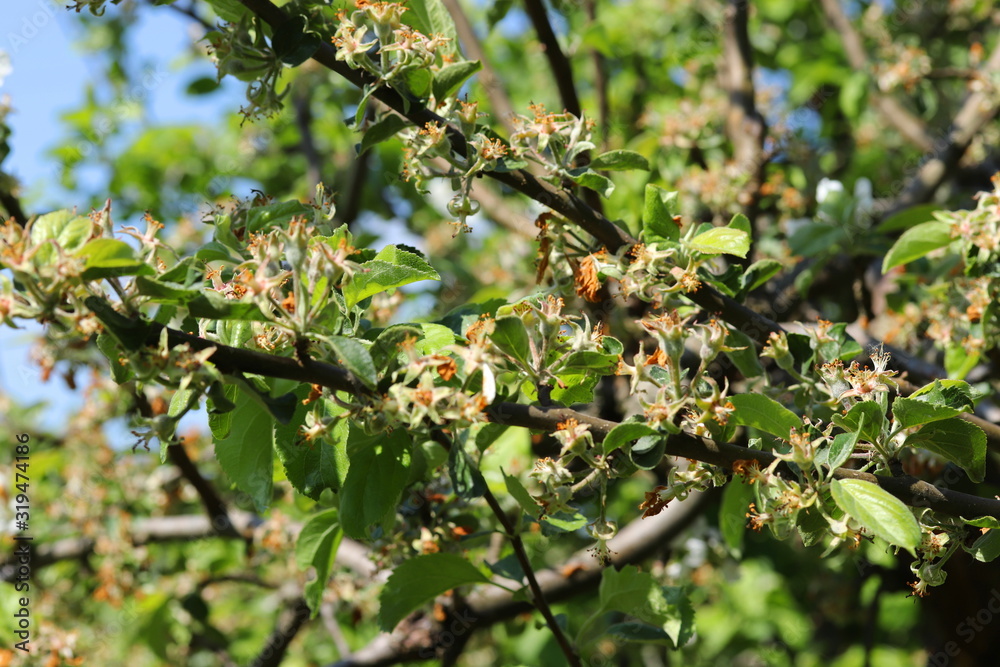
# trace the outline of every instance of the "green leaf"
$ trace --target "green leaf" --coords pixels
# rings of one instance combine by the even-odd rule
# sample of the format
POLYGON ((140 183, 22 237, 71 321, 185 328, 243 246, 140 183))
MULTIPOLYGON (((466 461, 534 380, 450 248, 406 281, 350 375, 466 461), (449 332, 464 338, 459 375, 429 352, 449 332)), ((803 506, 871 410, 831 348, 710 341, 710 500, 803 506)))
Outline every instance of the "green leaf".
POLYGON ((343 534, 339 524, 337 509, 327 509, 313 516, 305 523, 297 539, 295 556, 298 567, 303 570, 311 566, 316 569, 316 577, 305 585, 304 596, 313 618, 317 615, 343 534))
POLYGON ((595 172, 589 168, 579 174, 570 173, 569 177, 571 181, 583 187, 586 187, 595 191, 605 198, 609 197, 613 191, 615 187, 614 183, 608 178, 595 172))
POLYGON ((170 417, 178 419, 192 409, 196 408, 202 393, 189 389, 175 391, 169 403, 167 414, 170 417))
POLYGON ((965 412, 971 412, 974 408, 975 395, 972 388, 968 383, 961 380, 947 379, 938 379, 914 391, 909 398, 926 402, 936 406, 955 409, 965 412))
POLYGON ((136 351, 144 347, 152 332, 152 326, 140 318, 131 318, 117 312, 111 304, 99 297, 89 296, 84 299, 85 304, 101 322, 109 333, 119 342, 126 351, 136 351))
POLYGON ((913 514, 905 504, 875 484, 859 480, 832 480, 831 489, 834 500, 845 512, 859 521, 868 531, 892 544, 903 548, 915 556, 915 550, 921 541, 921 529, 913 514))
POLYGON ((753 487, 735 475, 733 480, 724 487, 718 519, 720 532, 725 543, 738 559, 742 553, 743 542, 747 521, 746 516, 749 504, 755 497, 753 487))
MULTIPOLYGON (((305 414, 311 410, 300 402, 308 394, 308 387, 303 386, 296 393, 298 400, 295 414, 287 425, 275 424, 273 431, 273 444, 288 480, 299 493, 316 501, 325 489, 339 489, 340 483, 349 468, 346 446, 349 431, 347 419, 342 418, 336 419, 326 437, 309 442, 300 432, 300 427, 305 423, 305 414)), ((324 401, 323 418, 340 418, 346 410, 331 401, 324 401)))
POLYGON ((1000 520, 997 519, 991 516, 983 516, 970 519, 961 518, 965 524, 981 528, 1000 529, 1000 520))
POLYGON ((80 276, 85 280, 96 280, 104 278, 131 275, 147 275, 154 274, 155 270, 143 261, 136 258, 132 247, 122 241, 115 239, 98 238, 88 242, 76 252, 77 256, 85 259, 84 270, 80 276))
POLYGON ((262 388, 258 386, 259 382, 245 377, 234 376, 232 379, 233 383, 238 385, 244 394, 249 397, 265 410, 280 424, 289 424, 294 416, 299 401, 293 393, 287 393, 277 396, 271 396, 270 388, 266 386, 262 388))
POLYGON ((837 323, 827 331, 827 337, 831 340, 824 340, 815 347, 821 361, 831 361, 835 359, 850 360, 862 353, 863 349, 846 331, 847 323, 837 323))
POLYGON ((837 225, 822 223, 813 223, 805 225, 794 232, 788 240, 789 246, 794 254, 809 257, 820 255, 828 252, 843 242, 846 238, 844 228, 837 225))
POLYGON ((296 200, 290 200, 283 202, 279 202, 255 207, 249 210, 246 217, 246 232, 261 233, 274 227, 286 228, 292 219, 299 216, 304 216, 310 220, 315 211, 312 207, 296 200))
POLYGON ((377 376, 373 359, 368 349, 361 343, 354 339, 341 336, 330 336, 328 340, 333 351, 338 357, 337 361, 353 374, 366 386, 373 389, 377 382, 377 376))
MULTIPOLYGON (((29 237, 34 245, 40 245, 47 241, 53 241, 66 253, 71 254, 77 252, 85 243, 91 234, 94 225, 88 216, 76 216, 71 210, 59 210, 38 217, 31 225, 29 237)), ((40 262, 50 262, 55 260, 56 252, 50 245, 39 249, 35 259, 40 262)))
POLYGON ((843 416, 835 414, 832 421, 847 432, 858 432, 861 438, 869 442, 877 442, 883 435, 886 419, 881 407, 874 401, 863 401, 856 404, 843 416))
POLYGON ((777 260, 769 259, 765 259, 752 263, 746 270, 740 278, 741 293, 745 294, 753 291, 765 283, 783 269, 783 264, 777 260))
POLYGON ((403 15, 403 21, 425 35, 439 34, 447 38, 447 42, 439 48, 437 52, 452 55, 457 55, 459 42, 453 19, 441 0, 411 0, 406 4, 410 10, 403 15))
POLYGON ((788 439, 791 428, 801 429, 803 421, 791 411, 772 399, 762 394, 737 394, 729 397, 735 408, 731 418, 736 425, 750 426, 783 439, 788 439))
POLYGON ((286 65, 294 67, 299 65, 309 59, 320 47, 322 41, 316 33, 307 30, 307 22, 304 16, 293 16, 276 27, 272 39, 272 48, 278 58, 286 65))
MULTIPOLYGON (((224 412, 209 410, 208 419, 209 424, 214 440, 217 441, 227 438, 231 432, 233 417, 235 411, 235 407, 224 412)), ((223 388, 224 397, 230 403, 234 404, 239 396, 239 388, 233 384, 226 384, 223 388)))
POLYGON ((430 70, 422 68, 405 70, 402 74, 402 79, 405 83, 410 93, 415 97, 422 100, 426 99, 430 95, 432 88, 432 75, 430 70))
POLYGON ((217 241, 211 241, 200 248, 194 255, 195 258, 206 262, 217 261, 224 261, 230 263, 237 263, 237 261, 233 256, 231 249, 227 246, 217 241))
POLYGON ((642 437, 633 445, 629 449, 629 456, 633 464, 639 468, 645 470, 651 470, 657 466, 663 458, 665 452, 667 440, 666 435, 651 435, 642 437))
MULTIPOLYGON (((842 466, 854 451, 860 436, 858 430, 839 434, 834 437, 829 447, 819 452, 815 458, 816 464, 823 464, 827 466, 831 469, 836 469, 842 466)), ((860 427, 864 427, 863 421, 860 427)))
POLYGON ((407 119, 395 114, 389 114, 384 117, 369 127, 365 132, 361 142, 360 153, 363 153, 373 146, 390 139, 403 129, 412 125, 407 119))
POLYGON ((592 373, 581 374, 561 375, 560 380, 567 386, 563 387, 556 386, 552 390, 552 401, 566 405, 583 404, 591 403, 594 399, 594 390, 601 377, 592 373))
POLYGON ((591 522, 584 515, 578 512, 571 514, 563 512, 546 514, 539 519, 545 534, 551 534, 554 532, 573 532, 579 530, 591 522), (548 528, 556 529, 554 531, 544 530, 548 528))
POLYGON ((484 452, 487 448, 500 438, 507 430, 509 426, 495 423, 489 423, 483 425, 476 434, 475 439, 475 446, 480 453, 484 452))
POLYGON ((341 492, 340 507, 341 519, 345 534, 356 539, 367 539, 369 528, 379 523, 397 504, 408 479, 411 460, 411 438, 403 429, 395 429, 391 434, 365 439, 359 449, 351 454, 350 465, 341 492))
POLYGON ((533 498, 516 476, 508 475, 501 469, 507 490, 510 495, 520 506, 523 511, 530 516, 537 518, 540 512, 540 508, 533 498))
POLYGON ((897 397, 892 406, 893 415, 902 427, 909 428, 935 421, 950 418, 962 413, 964 411, 953 408, 938 406, 926 402, 903 397, 897 397))
POLYGON ((388 327, 379 333, 369 351, 376 368, 386 374, 394 370, 398 362, 405 359, 405 354, 401 347, 407 340, 419 340, 423 333, 419 326, 411 324, 400 324, 388 327))
POLYGON ((97 338, 97 347, 104 355, 108 360, 112 378, 116 383, 121 384, 129 380, 134 376, 129 364, 123 365, 119 362, 122 355, 113 336, 107 333, 100 333, 97 338))
POLYGON ((922 223, 934 220, 933 213, 941 208, 938 204, 923 204, 910 207, 891 215, 883 220, 875 227, 875 231, 881 233, 886 233, 910 228, 922 223))
POLYGON ((985 462, 987 438, 983 430, 976 425, 956 417, 926 423, 917 433, 908 436, 904 442, 906 446, 923 448, 957 464, 964 469, 972 481, 978 483, 983 481, 985 473, 985 462))
POLYGON ((743 332, 734 328, 730 327, 727 339, 727 343, 730 347, 739 348, 723 353, 730 359, 745 378, 751 378, 759 376, 764 372, 762 367, 753 341, 743 332))
POLYGON ((748 237, 752 235, 752 227, 750 222, 746 215, 738 212, 731 220, 727 227, 738 231, 742 231, 746 233, 748 237))
POLYGON ((426 355, 439 354, 444 353, 444 347, 456 344, 456 337, 453 331, 444 325, 433 323, 420 323, 421 336, 417 343, 417 350, 426 355))
POLYGON ((658 433, 655 429, 643 423, 633 422, 627 422, 616 425, 608 434, 603 441, 604 454, 608 455, 626 443, 644 436, 656 435, 658 433))
POLYGON ((882 267, 882 273, 886 273, 897 266, 905 264, 921 257, 936 249, 948 246, 952 242, 951 231, 952 225, 946 222, 932 221, 919 224, 904 232, 885 256, 882 267))
POLYGON ((434 79, 432 87, 435 99, 440 102, 455 94, 470 77, 482 69, 481 61, 463 61, 446 65, 434 74, 434 79))
POLYGON ((529 337, 523 321, 518 317, 514 316, 498 317, 495 321, 495 330, 490 336, 490 340, 498 349, 516 359, 525 367, 530 367, 531 363, 529 359, 529 337))
POLYGON ((625 642, 656 644, 672 647, 673 642, 670 636, 662 629, 649 624, 633 621, 613 624, 606 629, 604 634, 613 639, 625 642))
POLYGON ((188 84, 185 90, 186 95, 197 96, 209 94, 219 89, 221 84, 215 77, 204 76, 202 77, 197 77, 188 84))
POLYGON ((600 375, 613 375, 618 365, 618 355, 605 353, 592 350, 579 350, 569 354, 555 372, 560 375, 565 371, 585 372, 600 375))
POLYGON ((908 397, 897 397, 892 405, 893 414, 902 427, 908 428, 953 417, 974 410, 974 400, 971 387, 962 380, 936 380, 914 392, 908 397))
POLYGON ((218 17, 229 23, 238 24, 240 19, 250 11, 238 0, 206 0, 206 2, 212 9, 218 17))
POLYGON ((197 318, 222 320, 227 319, 265 321, 269 319, 263 315, 257 305, 251 302, 244 302, 227 299, 220 294, 207 291, 196 295, 184 304, 191 316, 197 318))
POLYGON ((865 107, 864 102, 867 95, 869 78, 869 73, 862 71, 857 71, 849 76, 840 89, 839 96, 839 104, 845 115, 853 121, 857 120, 865 107))
POLYGON ((380 603, 378 618, 380 628, 389 633, 405 618, 422 605, 442 594, 459 586, 470 584, 489 583, 488 579, 473 565, 459 555, 448 553, 437 553, 413 557, 399 564, 389 577, 379 597, 380 603))
POLYGON ((197 263, 193 257, 186 257, 156 278, 163 283, 173 283, 186 288, 197 282, 202 282, 204 278, 204 272, 203 265, 197 263))
POLYGON ((1000 552, 1000 530, 992 529, 983 534, 974 542, 972 546, 965 549, 977 560, 983 562, 991 562, 996 559, 1000 552))
POLYGON ((400 249, 395 246, 389 245, 379 252, 374 259, 361 264, 361 268, 343 288, 343 292, 348 308, 351 308, 364 299, 375 294, 397 288, 404 285, 426 279, 441 280, 439 275, 421 256, 400 249))
POLYGON ((666 586, 661 589, 668 605, 667 610, 667 618, 662 625, 663 628, 671 638, 676 649, 686 645, 694 635, 695 627, 695 611, 686 591, 681 586, 666 586))
POLYGON ((980 351, 972 351, 972 353, 959 341, 953 341, 948 342, 945 352, 944 363, 945 369, 949 377, 960 379, 964 378, 980 361, 981 355, 980 351))
POLYGON ((224 385, 222 382, 216 381, 210 384, 206 393, 207 397, 207 410, 209 414, 216 413, 225 413, 234 410, 236 406, 225 389, 229 385, 224 385))
POLYGON ((464 500, 472 500, 483 496, 487 487, 486 482, 482 474, 459 443, 454 440, 449 451, 448 468, 452 485, 457 495, 464 500))
POLYGON ((749 236, 745 231, 724 227, 716 227, 696 236, 688 242, 688 246, 692 249, 708 255, 728 254, 745 258, 749 250, 749 236))
POLYGON ((640 572, 636 566, 630 565, 618 570, 610 568, 603 569, 599 592, 599 609, 581 626, 576 643, 585 643, 596 620, 609 611, 617 611, 630 615, 665 631, 676 647, 685 644, 693 634, 694 612, 682 589, 671 587, 661 587, 649 572, 640 572))
POLYGON ((613 171, 638 170, 649 171, 650 167, 647 159, 642 155, 636 152, 628 150, 613 150, 596 156, 589 165, 591 169, 596 170, 613 171))
POLYGON ((217 460, 229 479, 243 492, 251 498, 258 513, 265 511, 271 502, 273 473, 272 418, 268 412, 260 409, 257 402, 241 391, 236 400, 236 410, 226 414, 231 415, 231 429, 226 438, 215 438, 215 452, 217 460))
POLYGON ((664 241, 677 242, 680 237, 680 227, 673 219, 679 208, 677 201, 677 192, 672 192, 652 184, 647 184, 645 188, 643 216, 643 226, 642 237, 645 243, 650 244, 664 241))

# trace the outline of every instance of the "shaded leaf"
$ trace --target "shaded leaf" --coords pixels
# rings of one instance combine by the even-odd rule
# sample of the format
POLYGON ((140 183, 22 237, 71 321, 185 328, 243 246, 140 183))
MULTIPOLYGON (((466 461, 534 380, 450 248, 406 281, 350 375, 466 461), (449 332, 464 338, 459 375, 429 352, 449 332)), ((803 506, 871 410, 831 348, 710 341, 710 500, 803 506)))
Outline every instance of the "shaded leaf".
POLYGON ((226 414, 231 416, 229 434, 223 438, 215 438, 215 453, 221 467, 231 481, 252 499, 257 512, 264 512, 271 502, 273 473, 272 418, 268 411, 260 409, 257 402, 241 391, 235 401, 236 409, 226 414))
POLYGON ((304 596, 313 618, 317 615, 343 534, 339 524, 337 510, 327 509, 311 517, 304 525, 297 539, 295 553, 296 561, 299 568, 303 570, 311 566, 316 570, 316 577, 308 582, 304 588, 304 596))
POLYGON ((436 553, 414 557, 403 562, 395 568, 386 583, 379 597, 380 607, 378 615, 379 625, 383 631, 390 632, 407 616, 421 606, 447 591, 466 584, 488 583, 488 579, 474 566, 462 557, 449 553, 436 553))
POLYGON ((365 132, 361 142, 360 152, 363 153, 375 145, 392 138, 401 130, 412 125, 407 119, 395 114, 389 114, 384 117, 369 127, 365 132))
POLYGON ((435 99, 440 102, 455 94, 468 79, 482 68, 482 64, 478 61, 465 61, 447 64, 435 73, 432 88, 435 99))
POLYGON ((643 423, 633 422, 626 422, 617 425, 608 433, 603 442, 603 448, 605 455, 610 454, 626 443, 644 436, 656 435, 658 432, 651 427, 643 423))
POLYGON ((638 170, 649 171, 650 167, 647 159, 642 155, 636 152, 628 150, 612 150, 597 156, 591 162, 589 166, 594 170, 614 171, 619 170, 638 170))
POLYGON ((973 482, 978 483, 984 481, 987 439, 983 430, 976 425, 956 417, 929 422, 917 432, 908 436, 904 442, 906 446, 919 447, 935 453, 963 468, 973 482))
POLYGON ((404 487, 408 480, 411 461, 410 436, 402 429, 397 429, 388 435, 382 434, 376 437, 364 439, 357 451, 351 453, 349 468, 341 490, 340 515, 345 534, 356 539, 367 538, 369 528, 379 523, 398 503, 404 487))

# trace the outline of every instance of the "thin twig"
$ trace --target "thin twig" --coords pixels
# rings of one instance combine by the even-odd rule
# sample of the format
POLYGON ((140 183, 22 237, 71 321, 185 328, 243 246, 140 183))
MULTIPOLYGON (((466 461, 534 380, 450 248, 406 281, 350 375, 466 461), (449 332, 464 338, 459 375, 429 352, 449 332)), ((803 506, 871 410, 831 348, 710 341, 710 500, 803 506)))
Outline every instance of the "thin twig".
POLYGON ((550 22, 542 0, 525 0, 525 9, 542 45, 560 95, 561 100, 565 110, 577 117, 581 116, 582 111, 574 80, 571 64, 561 48, 550 22))
POLYGON ((241 534, 235 527, 225 504, 212 484, 202 476, 197 467, 188 455, 182 444, 174 444, 167 447, 168 458, 177 466, 183 476, 195 489, 198 494, 215 530, 221 535, 229 537, 242 537, 252 543, 252 538, 241 534))
MULTIPOLYGON (((534 570, 527 554, 522 540, 495 497, 487 486, 483 496, 492 511, 497 518, 509 540, 527 581, 531 596, 532 603, 541 614, 560 647, 568 662, 573 667, 579 667, 581 663, 578 655, 556 619, 535 576, 534 570)), ((440 431, 435 431, 431 437, 449 451, 454 445, 450 438, 440 431)))
POLYGON ((274 629, 266 640, 263 648, 251 663, 251 667, 278 667, 284 659, 286 653, 291 642, 310 618, 310 610, 304 598, 297 597, 288 601, 285 607, 280 613, 274 629))

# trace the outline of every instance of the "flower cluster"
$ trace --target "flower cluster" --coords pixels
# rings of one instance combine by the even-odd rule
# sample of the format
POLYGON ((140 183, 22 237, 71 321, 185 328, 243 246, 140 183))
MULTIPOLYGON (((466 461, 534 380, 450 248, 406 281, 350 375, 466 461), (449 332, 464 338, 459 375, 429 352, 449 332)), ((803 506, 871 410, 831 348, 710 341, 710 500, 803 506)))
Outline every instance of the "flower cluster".
POLYGON ((739 350, 726 344, 728 330, 714 319, 706 323, 692 324, 690 318, 683 320, 676 310, 639 321, 640 326, 652 337, 656 344, 654 354, 647 354, 642 343, 631 364, 621 361, 618 368, 618 374, 629 376, 631 393, 639 396, 647 423, 654 427, 675 430, 677 417, 681 417, 680 427, 701 436, 718 435, 720 428, 726 425, 734 407, 726 396, 728 387, 722 387, 704 372, 720 353, 739 350), (689 382, 688 370, 681 364, 681 358, 688 345, 697 349, 700 360, 699 366, 689 382), (655 392, 651 401, 642 397, 644 389, 651 389, 655 392))

